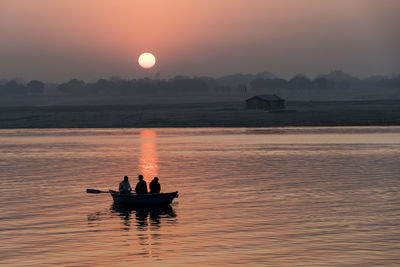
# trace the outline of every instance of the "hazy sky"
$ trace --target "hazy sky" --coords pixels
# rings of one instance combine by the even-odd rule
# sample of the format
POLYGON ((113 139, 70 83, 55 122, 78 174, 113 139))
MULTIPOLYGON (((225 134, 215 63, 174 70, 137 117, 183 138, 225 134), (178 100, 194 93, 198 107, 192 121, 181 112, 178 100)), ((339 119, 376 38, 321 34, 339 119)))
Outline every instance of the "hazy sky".
POLYGON ((49 81, 63 81, 74 77, 90 80, 114 75, 128 78, 152 76, 159 71, 163 79, 180 74, 194 76, 206 75, 217 76, 234 73, 254 73, 262 71, 269 71, 283 77, 288 77, 298 73, 304 73, 310 76, 338 69, 363 77, 372 74, 400 74, 400 0, 158 0, 0 0, 0 78, 22 77, 28 80, 34 78, 49 81), (137 63, 137 56, 146 51, 154 53, 158 61, 156 67, 148 71, 141 70, 137 63))

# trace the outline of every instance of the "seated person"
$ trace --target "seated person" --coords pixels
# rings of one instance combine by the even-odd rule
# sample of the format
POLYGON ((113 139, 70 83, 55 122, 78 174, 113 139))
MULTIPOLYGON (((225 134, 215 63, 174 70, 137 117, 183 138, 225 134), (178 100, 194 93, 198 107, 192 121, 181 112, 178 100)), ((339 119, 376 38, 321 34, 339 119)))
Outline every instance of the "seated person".
POLYGON ((135 189, 136 194, 147 194, 148 192, 147 185, 146 181, 143 180, 143 176, 141 175, 139 175, 138 178, 139 181, 136 186, 135 189))
POLYGON ((160 183, 157 181, 160 180, 156 177, 154 177, 154 178, 150 183, 150 193, 160 193, 161 189, 160 183))
POLYGON ((119 184, 119 193, 124 194, 131 194, 129 193, 133 190, 132 189, 128 180, 128 176, 124 176, 124 180, 119 184))

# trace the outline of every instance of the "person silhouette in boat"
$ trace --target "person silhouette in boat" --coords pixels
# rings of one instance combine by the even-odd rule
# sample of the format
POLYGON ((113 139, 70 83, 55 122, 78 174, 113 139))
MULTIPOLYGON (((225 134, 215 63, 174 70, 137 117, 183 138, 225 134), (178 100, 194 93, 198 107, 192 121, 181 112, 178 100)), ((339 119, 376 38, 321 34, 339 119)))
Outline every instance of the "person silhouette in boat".
POLYGON ((128 176, 124 176, 124 179, 121 183, 120 181, 119 188, 119 193, 122 194, 130 194, 132 190, 132 189, 128 180, 128 176))
POLYGON ((143 180, 143 176, 141 175, 139 175, 138 178, 139 181, 136 186, 135 189, 136 194, 147 194, 148 192, 147 185, 146 181, 143 180))
POLYGON ((154 177, 154 179, 150 182, 149 187, 150 185, 150 193, 160 193, 161 189, 160 183, 157 181, 159 180, 158 177, 154 177))

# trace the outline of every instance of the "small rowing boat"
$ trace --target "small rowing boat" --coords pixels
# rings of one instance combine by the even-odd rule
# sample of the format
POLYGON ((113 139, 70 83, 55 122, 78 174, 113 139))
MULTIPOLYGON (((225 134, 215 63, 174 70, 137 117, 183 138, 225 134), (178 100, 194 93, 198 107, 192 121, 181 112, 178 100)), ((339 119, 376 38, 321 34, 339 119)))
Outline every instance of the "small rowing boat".
POLYGON ((170 204, 173 200, 173 199, 178 197, 178 191, 174 192, 165 193, 161 193, 151 194, 152 193, 144 194, 121 194, 117 191, 109 190, 110 193, 113 198, 114 202, 126 204, 141 205, 166 205, 170 204))
POLYGON ((110 193, 115 203, 134 205, 166 205, 171 204, 174 198, 178 198, 178 191, 174 192, 164 193, 160 193, 152 194, 154 193, 142 194, 120 194, 119 192, 112 190, 107 191, 103 191, 95 189, 87 189, 86 192, 95 194, 106 193, 110 193))

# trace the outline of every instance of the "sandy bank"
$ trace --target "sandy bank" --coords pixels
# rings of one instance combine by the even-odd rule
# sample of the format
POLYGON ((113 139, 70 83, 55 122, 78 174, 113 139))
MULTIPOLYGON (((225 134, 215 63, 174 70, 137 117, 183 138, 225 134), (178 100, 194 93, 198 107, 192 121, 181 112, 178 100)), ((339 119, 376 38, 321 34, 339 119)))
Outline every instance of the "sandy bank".
POLYGON ((271 112, 259 110, 245 110, 243 102, 201 103, 142 105, 108 105, 86 106, 57 106, 35 107, 0 107, 0 128, 108 128, 119 127, 146 128, 169 127, 262 127, 285 126, 349 126, 372 125, 400 125, 400 100, 395 100, 380 101, 341 101, 319 102, 288 102, 286 112, 271 112))

